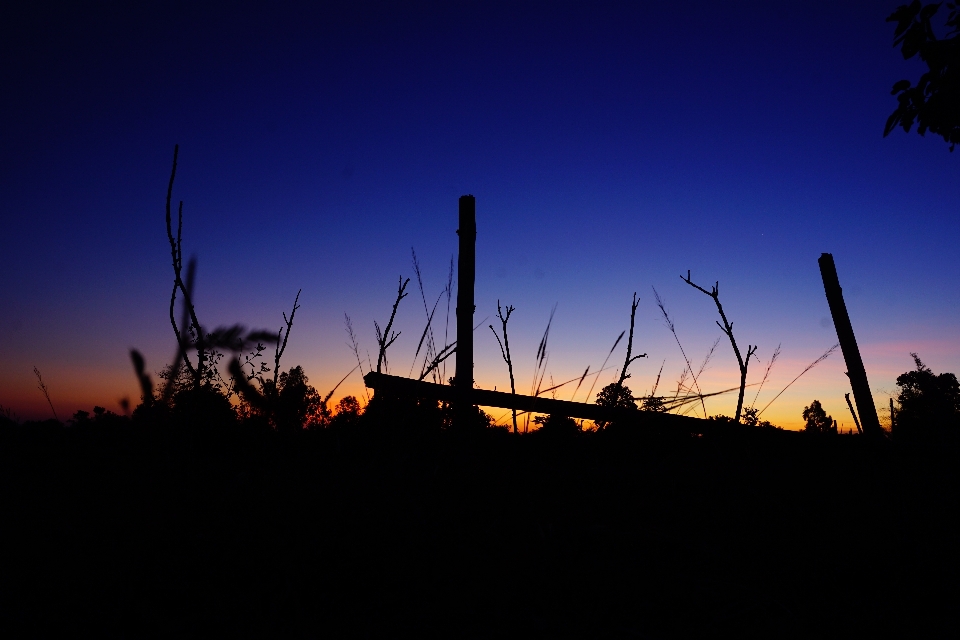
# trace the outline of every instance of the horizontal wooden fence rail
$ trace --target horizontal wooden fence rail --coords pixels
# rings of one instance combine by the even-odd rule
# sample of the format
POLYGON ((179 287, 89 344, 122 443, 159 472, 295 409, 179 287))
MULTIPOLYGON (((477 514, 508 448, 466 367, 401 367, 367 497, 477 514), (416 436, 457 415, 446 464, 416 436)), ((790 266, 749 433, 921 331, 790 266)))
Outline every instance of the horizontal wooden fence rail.
MULTIPOLYGON (((642 427, 674 429, 696 434, 725 433, 756 430, 743 425, 723 424, 692 417, 666 413, 606 407, 596 405, 473 388, 470 392, 469 404, 572 417, 609 422, 627 422, 642 427)), ((455 402, 460 392, 456 387, 374 372, 364 375, 365 385, 377 393, 397 397, 413 397, 439 401, 455 402)))

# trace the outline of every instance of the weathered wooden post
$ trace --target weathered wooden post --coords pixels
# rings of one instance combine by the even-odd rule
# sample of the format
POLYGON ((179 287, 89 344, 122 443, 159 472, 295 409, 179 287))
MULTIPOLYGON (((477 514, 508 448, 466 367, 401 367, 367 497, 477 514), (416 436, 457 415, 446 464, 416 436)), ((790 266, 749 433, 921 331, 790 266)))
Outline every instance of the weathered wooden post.
POLYGON ((849 393, 845 393, 845 397, 847 404, 852 416, 856 427, 858 431, 858 434, 862 435, 863 433, 861 426, 856 413, 851 402, 849 393))
POLYGON ((475 279, 475 255, 476 233, 475 199, 473 195, 464 195, 459 198, 459 226, 457 233, 459 237, 457 315, 456 378, 455 382, 458 393, 458 399, 455 414, 462 427, 468 422, 471 405, 471 391, 474 383, 473 368, 473 323, 475 307, 474 295, 475 279))
POLYGON ((818 261, 826 295, 842 352, 844 356, 853 393, 864 434, 871 437, 880 437, 882 433, 876 408, 873 401, 866 373, 844 301, 832 254, 823 253, 818 261))

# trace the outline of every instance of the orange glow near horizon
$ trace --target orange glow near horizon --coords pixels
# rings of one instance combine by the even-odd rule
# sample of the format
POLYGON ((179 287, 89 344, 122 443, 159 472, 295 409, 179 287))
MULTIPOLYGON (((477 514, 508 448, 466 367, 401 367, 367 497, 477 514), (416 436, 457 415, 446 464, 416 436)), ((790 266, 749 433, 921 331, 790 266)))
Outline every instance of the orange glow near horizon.
MULTIPOLYGON (((122 414, 121 400, 126 397, 133 408, 139 401, 139 390, 132 371, 125 366, 118 370, 105 365, 93 370, 77 365, 57 368, 40 367, 58 418, 66 421, 78 410, 90 411, 97 405, 122 414)), ((855 428, 843 395, 851 390, 846 382, 842 355, 839 351, 795 382, 760 417, 790 431, 803 428, 802 410, 817 398, 844 431, 855 428)), ((896 342, 863 344, 861 348, 882 423, 888 422, 888 401, 896 394, 895 377, 912 368, 908 351, 917 350, 939 372, 935 358, 954 358, 957 347, 931 341, 918 344, 896 342)), ((51 410, 31 371, 7 379, 0 402, 3 408, 11 411, 23 421, 52 418, 51 410)), ((757 398, 756 407, 763 409, 809 362, 798 358, 782 357, 758 396, 756 387, 765 365, 752 363, 743 404, 746 408, 757 398)), ((722 361, 699 377, 700 387, 705 394, 739 386, 739 376, 729 361, 722 361)), ((504 390, 509 383, 504 366, 477 366, 477 383, 481 388, 504 390)), ((332 363, 313 372, 308 361, 303 363, 311 382, 324 396, 343 376, 331 372, 338 366, 332 363)), ((370 391, 366 389, 358 372, 343 382, 331 399, 332 407, 344 396, 355 396, 363 406, 370 391)), ((707 415, 734 415, 738 392, 730 391, 704 400, 707 415)), ((595 382, 591 373, 576 394, 575 400, 583 403, 590 385, 594 385, 591 402, 602 387, 616 378, 616 371, 610 369, 595 382)), ((664 370, 658 393, 669 397, 675 391, 676 380, 670 378, 664 370)), ((626 383, 638 385, 633 391, 638 395, 648 392, 639 382, 651 373, 638 371, 626 383)), ((576 382, 557 389, 555 398, 572 400, 576 382)), ((510 423, 510 411, 491 408, 488 412, 501 424, 510 423)), ((702 417, 703 409, 698 401, 685 413, 702 417)), ((528 382, 518 374, 518 393, 528 393, 528 382)), ((562 376, 552 370, 555 382, 562 382, 575 375, 562 376)))

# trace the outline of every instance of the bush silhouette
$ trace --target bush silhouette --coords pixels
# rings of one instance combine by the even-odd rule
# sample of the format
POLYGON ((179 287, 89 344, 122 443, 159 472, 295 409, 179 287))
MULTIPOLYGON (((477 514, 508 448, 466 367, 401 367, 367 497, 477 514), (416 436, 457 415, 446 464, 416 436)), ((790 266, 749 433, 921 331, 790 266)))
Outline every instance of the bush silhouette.
POLYGON ((573 418, 560 415, 551 414, 544 416, 536 416, 533 421, 541 426, 535 432, 546 435, 567 436, 582 432, 580 426, 573 418))
MULTIPOLYGON (((620 383, 615 382, 604 387, 597 395, 596 404, 600 406, 614 408, 637 409, 632 393, 629 387, 620 383)), ((596 421, 598 430, 603 430, 609 423, 602 421, 596 421)))
MULTIPOLYGON (((278 431, 289 433, 299 431, 305 428, 314 428, 325 423, 329 416, 324 406, 320 395, 314 387, 310 385, 308 379, 301 366, 295 366, 288 371, 280 374, 277 381, 276 404, 274 415, 275 426, 278 431)), ((266 381, 265 388, 269 389, 273 381, 266 381)))
POLYGON ((836 433, 836 429, 835 422, 830 415, 826 414, 819 401, 815 399, 810 406, 803 408, 802 416, 806 423, 803 431, 810 433, 836 433))
POLYGON ((897 398, 900 407, 896 414, 893 429, 893 436, 899 440, 927 440, 956 434, 960 425, 960 385, 954 373, 934 374, 920 359, 916 353, 911 353, 916 366, 915 370, 906 372, 898 377, 896 381, 899 391, 897 398))

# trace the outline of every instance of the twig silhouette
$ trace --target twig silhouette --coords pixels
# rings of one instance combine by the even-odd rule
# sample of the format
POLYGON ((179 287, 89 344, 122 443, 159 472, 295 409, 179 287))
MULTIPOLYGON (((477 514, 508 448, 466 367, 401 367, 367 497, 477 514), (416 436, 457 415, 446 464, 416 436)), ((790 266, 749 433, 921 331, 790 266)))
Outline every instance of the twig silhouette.
POLYGON ((635 319, 635 314, 639 303, 637 299, 636 292, 634 292, 631 310, 630 326, 628 339, 627 352, 623 367, 618 380, 617 385, 622 387, 624 380, 630 376, 627 370, 630 364, 637 359, 648 357, 646 353, 631 357, 632 351, 634 333, 635 319))
MULTIPOLYGON (((511 356, 510 354, 507 327, 510 316, 515 309, 513 306, 507 306, 505 316, 498 299, 498 316, 502 322, 503 343, 497 333, 492 324, 489 326, 495 337, 500 347, 502 356, 508 367, 512 395, 516 395, 514 374, 511 356)), ((514 434, 518 433, 517 416, 516 409, 512 409, 514 434)))
POLYGON ((295 311, 299 309, 298 300, 302 289, 297 292, 289 320, 284 312, 283 315, 286 326, 286 333, 283 334, 283 328, 278 331, 277 338, 277 346, 275 350, 275 365, 273 373, 273 378, 274 386, 276 386, 278 378, 280 360, 286 347, 294 319, 295 311), (283 339, 281 344, 280 337, 282 333, 283 339))
POLYGON ((385 329, 382 332, 376 320, 374 321, 379 348, 379 352, 377 366, 377 373, 382 373, 382 367, 387 364, 386 355, 386 351, 400 335, 400 332, 393 334, 391 330, 399 303, 407 295, 405 292, 406 287, 409 282, 409 277, 404 281, 401 275, 398 287, 397 297, 393 305, 391 315, 385 329))
POLYGON ((191 296, 193 277, 195 273, 195 260, 191 259, 188 268, 186 285, 182 278, 182 221, 183 201, 179 202, 177 231, 175 239, 172 229, 171 200, 177 165, 179 145, 175 145, 174 155, 166 199, 166 229, 171 251, 172 264, 174 272, 174 281, 169 309, 169 315, 179 347, 179 357, 193 376, 195 388, 200 389, 204 376, 204 369, 207 358, 207 352, 204 340, 205 336, 196 314, 195 308, 191 296), (191 323, 188 330, 193 334, 192 342, 185 339, 175 320, 175 306, 178 289, 184 297, 184 316, 189 316, 191 323), (197 349, 197 362, 195 367, 190 360, 187 351, 192 347, 197 349))
POLYGON ((42 392, 47 400, 56 420, 59 422, 59 418, 53 405, 49 395, 48 390, 42 379, 41 373, 36 366, 33 370, 38 380, 38 387, 42 392))
POLYGON ((748 344, 747 357, 743 358, 733 335, 732 323, 727 320, 719 299, 718 282, 709 291, 691 281, 689 269, 687 277, 680 276, 686 283, 712 298, 716 305, 723 323, 716 322, 723 332, 728 336, 738 362, 741 376, 740 390, 734 422, 739 422, 742 413, 744 389, 746 384, 747 371, 750 359, 756 352, 757 346, 748 344))

